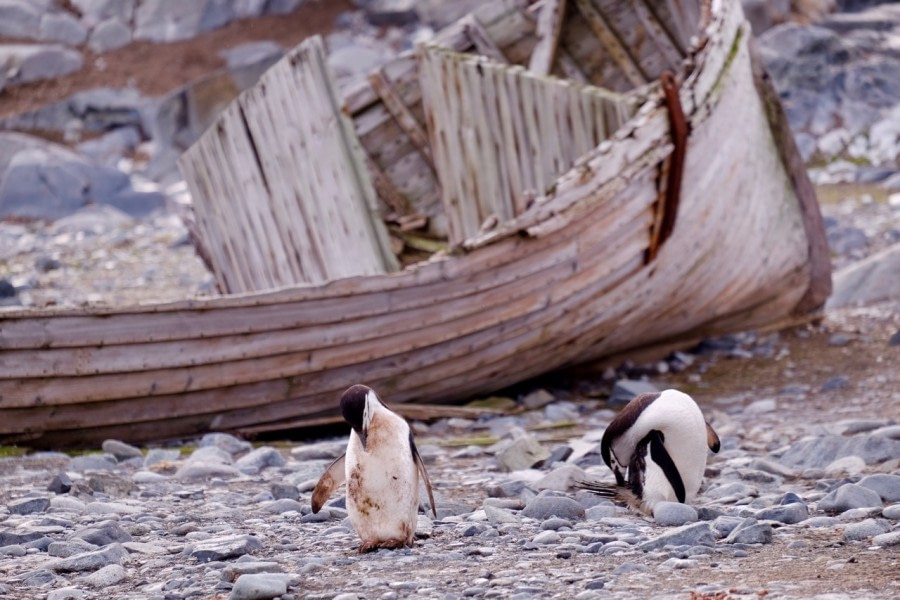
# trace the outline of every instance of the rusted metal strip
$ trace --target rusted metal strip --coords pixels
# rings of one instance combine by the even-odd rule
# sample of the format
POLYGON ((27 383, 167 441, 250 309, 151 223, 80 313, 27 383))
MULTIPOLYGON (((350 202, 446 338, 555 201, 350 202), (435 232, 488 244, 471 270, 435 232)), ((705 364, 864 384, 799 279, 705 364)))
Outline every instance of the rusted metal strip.
POLYGON ((657 203, 657 216, 647 254, 647 262, 654 260, 660 248, 673 232, 679 204, 689 127, 680 102, 678 85, 672 72, 666 71, 659 77, 669 115, 670 133, 674 148, 671 154, 662 167, 660 175, 661 185, 660 199, 657 203))

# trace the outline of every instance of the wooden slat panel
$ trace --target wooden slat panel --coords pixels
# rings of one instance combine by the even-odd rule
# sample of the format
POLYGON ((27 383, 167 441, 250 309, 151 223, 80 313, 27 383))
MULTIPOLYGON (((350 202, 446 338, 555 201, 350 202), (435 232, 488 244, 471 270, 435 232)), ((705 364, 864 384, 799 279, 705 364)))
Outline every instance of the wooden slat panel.
POLYGON ((537 76, 517 67, 512 68, 429 46, 422 54, 422 80, 437 169, 442 183, 445 214, 450 225, 451 243, 458 244, 479 233, 483 224, 490 219, 503 222, 516 218, 528 208, 531 198, 544 195, 554 184, 555 179, 574 165, 580 155, 599 144, 607 132, 614 131, 631 115, 636 105, 633 99, 576 83, 537 76), (573 96, 582 97, 583 103, 573 102, 573 96), (578 126, 577 136, 571 129, 578 126))
POLYGON ((540 75, 546 75, 551 72, 566 10, 566 0, 545 0, 538 17, 537 34, 540 39, 533 52, 529 64, 529 70, 540 75))
POLYGON ((220 286, 231 292, 255 291, 300 283, 314 283, 352 276, 383 273, 397 268, 375 205, 375 195, 361 151, 346 117, 340 111, 320 38, 310 38, 263 75, 258 84, 239 97, 180 162, 192 190, 199 229, 210 245, 220 286))

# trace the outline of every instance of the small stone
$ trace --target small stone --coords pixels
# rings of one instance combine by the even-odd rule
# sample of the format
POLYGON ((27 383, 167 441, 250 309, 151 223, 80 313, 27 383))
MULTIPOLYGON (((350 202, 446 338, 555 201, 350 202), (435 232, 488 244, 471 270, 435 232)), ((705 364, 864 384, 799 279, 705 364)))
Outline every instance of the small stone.
POLYGON ((864 434, 850 436, 834 435, 827 435, 804 439, 792 444, 780 458, 781 463, 788 466, 798 468, 823 468, 838 459, 848 456, 857 456, 863 459, 866 464, 875 464, 900 456, 900 441, 874 433, 864 434))
POLYGON ((883 509, 882 514, 885 518, 893 520, 900 520, 900 504, 894 504, 883 509))
POLYGON ((490 505, 484 505, 484 511, 486 516, 491 525, 496 526, 505 523, 516 523, 520 522, 520 519, 510 511, 490 505))
POLYGON ((611 504, 600 504, 598 505, 592 506, 586 509, 585 514, 586 520, 597 521, 602 519, 615 517, 617 513, 617 508, 611 504))
POLYGON ((769 398, 754 401, 747 405, 743 411, 747 414, 761 414, 774 412, 777 408, 777 403, 775 399, 769 398))
POLYGON ((771 507, 763 509, 757 512, 756 518, 760 520, 769 520, 776 521, 787 524, 795 524, 806 520, 809 516, 808 506, 802 502, 793 502, 788 504, 771 507))
POLYGON ((757 523, 755 519, 749 518, 736 528, 726 537, 725 542, 732 544, 763 544, 770 543, 773 538, 773 530, 772 526, 766 523, 757 523))
POLYGON ((609 400, 610 404, 626 404, 635 397, 643 393, 657 393, 661 390, 651 383, 639 380, 629 380, 623 379, 615 382, 609 400))
POLYGON ((547 519, 541 523, 541 530, 551 530, 556 531, 563 527, 569 528, 573 527, 570 521, 556 517, 552 517, 547 519))
POLYGON ((239 576, 234 585, 229 596, 229 600, 268 600, 286 594, 289 576, 285 574, 271 573, 256 573, 254 574, 244 574, 239 576))
POLYGON ((841 333, 836 333, 831 335, 828 341, 829 345, 839 347, 847 346, 852 340, 848 335, 841 333))
POLYGON ((74 471, 84 472, 89 471, 106 471, 115 469, 117 466, 115 459, 111 455, 101 454, 88 454, 74 457, 70 464, 70 469, 74 471))
POLYGON ((120 564, 127 559, 128 553, 126 549, 119 543, 114 543, 99 550, 78 554, 58 560, 49 566, 54 570, 60 572, 96 571, 110 564, 120 564))
POLYGON ((657 524, 664 526, 679 526, 698 521, 698 512, 691 506, 677 502, 657 502, 653 508, 653 516, 657 524))
POLYGON ((876 546, 889 547, 900 545, 900 531, 892 531, 892 532, 876 535, 872 540, 872 544, 876 546))
POLYGON ((118 440, 108 439, 103 442, 101 447, 105 453, 113 455, 119 462, 132 458, 143 458, 143 454, 139 448, 133 446, 118 440))
POLYGON ((85 598, 85 592, 77 587, 71 586, 69 587, 60 588, 49 592, 45 600, 81 600, 85 598))
POLYGON ((118 522, 113 520, 107 520, 79 530, 72 534, 72 538, 77 538, 96 546, 105 546, 117 542, 128 542, 132 540, 132 536, 120 526, 118 522))
POLYGON ((214 477, 225 478, 231 478, 241 476, 240 470, 230 465, 213 462, 208 463, 200 461, 189 461, 180 467, 175 474, 175 478, 183 481, 202 480, 204 481, 214 477))
POLYGON ((851 383, 848 377, 840 375, 828 378, 821 386, 821 391, 826 392, 846 388, 851 383))
POLYGON ((17 545, 9 545, 0 547, 0 556, 4 556, 21 557, 25 556, 26 552, 25 546, 17 545))
POLYGON ((536 535, 533 539, 533 543, 541 545, 558 543, 560 540, 560 535, 555 531, 550 530, 546 530, 536 535))
POLYGON ((848 456, 837 459, 825 467, 826 474, 832 477, 837 477, 843 475, 857 475, 865 469, 866 465, 865 461, 860 456, 848 456))
POLYGON ((49 544, 47 548, 48 555, 60 558, 65 558, 87 552, 96 551, 98 547, 78 538, 71 538, 66 541, 55 541, 49 544))
POLYGON ((667 545, 685 545, 694 546, 698 545, 711 546, 715 545, 715 540, 711 525, 707 522, 698 522, 673 529, 653 539, 643 543, 638 546, 639 549, 645 552, 661 549, 667 545))
POLYGON ((514 440, 508 445, 499 451, 495 457, 500 466, 507 471, 516 471, 530 468, 543 461, 549 457, 549 451, 545 448, 532 436, 526 434, 514 440))
POLYGON ((208 433, 203 436, 200 441, 200 447, 215 447, 225 451, 231 455, 239 454, 253 450, 253 445, 232 435, 223 433, 208 433))
POLYGON ((743 523, 744 519, 735 516, 723 515, 714 519, 711 525, 713 530, 718 537, 722 538, 726 537, 740 525, 743 523))
POLYGON ((890 474, 876 474, 872 475, 868 475, 858 482, 859 486, 875 491, 881 497, 884 502, 900 502, 900 475, 890 474))
POLYGON ((884 521, 869 518, 857 523, 848 524, 844 529, 843 535, 843 539, 847 541, 862 541, 888 532, 890 528, 888 524, 884 521))
MULTIPOLYGON (((296 500, 288 498, 283 498, 269 503, 265 506, 267 511, 274 514, 278 514, 293 511, 301 514, 303 508, 303 504, 296 500)), ((329 513, 328 512, 330 518, 330 511, 329 513)))
POLYGON ((858 508, 881 507, 882 503, 881 498, 878 493, 870 489, 851 483, 847 483, 828 494, 820 500, 817 506, 819 510, 826 512, 837 513, 842 513, 851 509, 858 508))
POLYGON ((521 403, 526 409, 531 410, 539 409, 553 402, 555 399, 551 393, 544 389, 538 389, 529 393, 521 399, 521 403))
POLYGON ((546 492, 542 492, 528 503, 522 513, 523 516, 536 519, 542 521, 554 516, 569 520, 575 522, 582 521, 585 516, 585 510, 583 506, 571 498, 550 495, 546 492))
POLYGON ((278 500, 283 499, 297 500, 299 497, 299 491, 296 485, 280 483, 275 482, 270 487, 270 491, 274 499, 278 500))
POLYGON ((112 564, 101 568, 95 572, 89 575, 85 579, 86 583, 95 588, 105 588, 116 584, 126 579, 127 575, 125 570, 120 564, 112 564))
POLYGON ((57 475, 53 478, 48 486, 48 491, 58 494, 64 494, 69 492, 72 487, 72 479, 64 472, 57 475))
POLYGON ((223 560, 248 554, 261 548, 262 544, 258 538, 248 535, 234 535, 206 539, 196 544, 191 554, 200 563, 223 560))
POLYGON ((575 465, 565 465, 552 471, 542 478, 534 482, 533 487, 536 490, 546 490, 566 491, 573 487, 578 481, 584 481, 587 477, 584 471, 575 465))
POLYGON ((50 506, 50 499, 46 497, 27 497, 12 501, 7 504, 7 508, 11 514, 27 515, 44 512, 50 506))
POLYGON ((684 569, 697 567, 700 563, 695 559, 682 559, 673 557, 660 564, 659 568, 664 569, 684 569))
POLYGON ((277 449, 268 446, 264 446, 253 450, 236 461, 235 465, 242 473, 249 474, 255 474, 267 467, 279 467, 285 465, 285 459, 277 449))

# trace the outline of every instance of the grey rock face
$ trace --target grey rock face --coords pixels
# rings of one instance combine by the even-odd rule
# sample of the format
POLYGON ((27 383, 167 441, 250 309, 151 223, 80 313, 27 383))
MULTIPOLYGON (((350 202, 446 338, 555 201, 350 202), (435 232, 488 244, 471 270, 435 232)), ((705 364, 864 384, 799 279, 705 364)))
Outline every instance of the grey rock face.
POLYGON ((667 526, 680 526, 689 523, 697 522, 698 516, 698 512, 691 506, 676 502, 660 502, 655 505, 653 509, 654 520, 660 525, 667 526))
POLYGON ((843 533, 843 539, 847 541, 859 541, 874 537, 888 532, 890 528, 886 521, 874 519, 867 519, 857 523, 851 523, 846 526, 843 533))
POLYGON ((126 45, 132 41, 132 33, 130 28, 122 22, 119 18, 111 17, 99 23, 93 30, 88 41, 88 45, 95 53, 102 53, 119 48, 126 45))
POLYGON ((829 309, 849 306, 870 304, 882 301, 900 298, 900 244, 894 244, 883 250, 836 273, 834 279, 834 292, 825 305, 829 309))
POLYGON ((169 42, 191 38, 197 34, 223 26, 233 20, 235 16, 232 4, 229 0, 199 0, 192 2, 185 2, 181 0, 146 0, 138 6, 135 16, 134 39, 144 39, 157 42, 169 42))
POLYGON ((236 535, 211 538, 198 542, 191 554, 200 562, 206 562, 223 560, 248 554, 263 547, 261 541, 252 535, 236 535))
POLYGON ((715 546, 715 540, 711 525, 707 522, 698 522, 673 529, 653 539, 643 543, 638 546, 639 549, 645 552, 657 550, 661 549, 668 545, 679 546, 684 545, 695 546, 699 545, 706 546, 715 546))
POLYGON ((496 458, 501 467, 508 471, 520 470, 530 468, 549 457, 549 451, 545 448, 533 436, 525 435, 514 440, 509 444, 497 453, 496 458))
POLYGON ((882 507, 882 500, 878 493, 867 488, 852 483, 848 483, 831 492, 819 501, 818 505, 818 509, 826 512, 838 513, 842 513, 852 509, 859 508, 882 507))
POLYGON ((801 502, 795 502, 787 504, 763 509, 756 513, 756 517, 761 520, 772 520, 787 524, 794 524, 799 523, 805 520, 809 517, 809 513, 807 505, 801 502))
POLYGON ((571 498, 550 495, 545 492, 542 492, 528 503, 522 513, 523 516, 540 520, 542 521, 554 516, 573 521, 580 521, 584 519, 585 515, 585 510, 583 506, 571 498))
POLYGON ((875 491, 881 497, 884 502, 900 502, 900 475, 890 474, 873 474, 865 477, 857 483, 859 486, 875 491))
POLYGON ((92 526, 84 528, 74 533, 72 537, 82 540, 95 546, 105 546, 117 542, 128 542, 132 540, 132 536, 120 526, 118 522, 113 520, 107 520, 92 526))
POLYGON ((52 569, 58 572, 67 572, 96 571, 110 564, 121 564, 126 560, 128 553, 122 545, 118 543, 114 543, 99 550, 75 555, 70 557, 58 560, 51 565, 52 569))
POLYGON ((229 600, 264 600, 274 598, 286 594, 289 576, 284 574, 274 573, 259 573, 255 574, 243 574, 239 576, 232 589, 229 600))
POLYGON ((68 13, 64 12, 42 14, 39 29, 39 36, 42 41, 57 42, 71 46, 76 46, 82 44, 87 38, 87 27, 75 17, 68 13))
POLYGON ((83 57, 78 51, 58 45, 0 45, 0 71, 7 73, 6 86, 18 83, 26 83, 63 76, 79 70, 83 65, 83 57))
POLYGON ((773 536, 773 530, 772 526, 766 523, 759 523, 753 518, 746 519, 733 529, 725 539, 725 543, 758 544, 771 543, 773 536))
POLYGON ((11 514, 25 515, 43 512, 50 506, 50 499, 46 497, 27 497, 12 501, 7 504, 7 508, 11 514))
POLYGON ((862 434, 848 437, 835 435, 818 437, 813 439, 801 440, 792 445, 780 459, 783 464, 794 467, 813 468, 822 469, 837 459, 849 456, 859 456, 868 464, 873 464, 885 461, 900 455, 900 441, 879 436, 862 434))
POLYGON ((29 38, 34 39, 38 37, 41 17, 40 9, 32 4, 24 0, 0 0, 0 36, 22 38, 29 38))

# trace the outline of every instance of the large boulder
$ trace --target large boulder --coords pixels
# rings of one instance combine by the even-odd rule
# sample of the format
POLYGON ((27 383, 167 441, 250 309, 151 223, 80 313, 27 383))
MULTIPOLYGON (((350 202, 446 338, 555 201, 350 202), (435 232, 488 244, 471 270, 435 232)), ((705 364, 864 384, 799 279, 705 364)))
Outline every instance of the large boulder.
POLYGON ((59 45, 27 44, 2 44, 0 48, 0 69, 6 76, 6 85, 17 83, 26 83, 63 76, 79 70, 83 65, 83 57, 78 51, 59 45))
POLYGON ((199 33, 212 30, 223 26, 235 19, 235 13, 231 0, 195 0, 188 2, 181 0, 144 0, 136 10, 134 38, 160 42, 168 42, 192 38, 199 33))
POLYGON ((826 305, 826 309, 833 309, 848 306, 866 305, 889 300, 900 300, 900 243, 896 243, 859 262, 845 268, 834 275, 834 290, 826 305))

